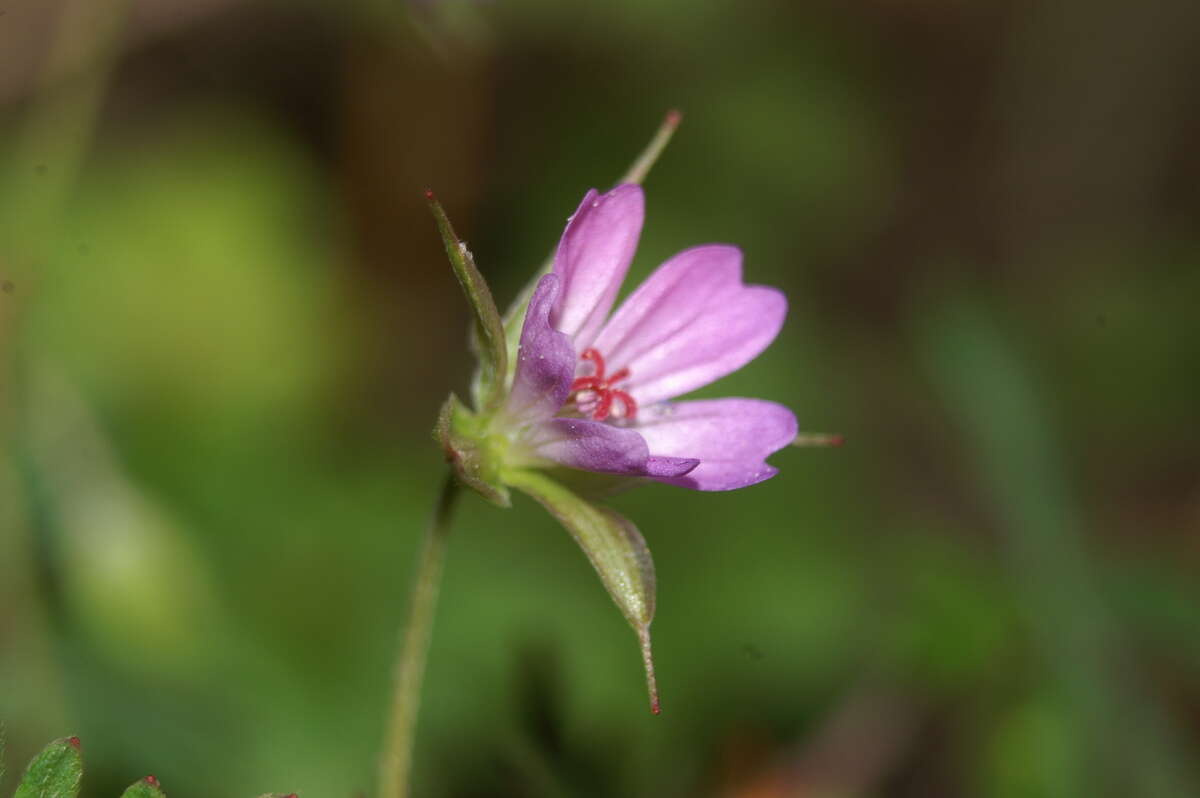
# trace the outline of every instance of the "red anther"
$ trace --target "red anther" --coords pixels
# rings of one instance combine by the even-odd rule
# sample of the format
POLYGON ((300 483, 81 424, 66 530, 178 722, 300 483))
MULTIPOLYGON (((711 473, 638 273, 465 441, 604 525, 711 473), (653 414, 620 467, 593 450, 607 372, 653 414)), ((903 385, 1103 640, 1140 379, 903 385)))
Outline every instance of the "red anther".
POLYGON ((609 393, 611 397, 621 402, 623 406, 623 413, 619 414, 620 417, 629 418, 635 417, 637 412, 638 407, 636 402, 631 395, 624 391, 617 389, 610 389, 609 393))
POLYGON ((678 109, 672 109, 667 112, 665 120, 668 125, 677 126, 682 120, 683 113, 678 109))
POLYGON ((153 787, 158 787, 159 783, 156 777, 153 774, 145 776, 144 780, 147 784, 153 787))
POLYGON ((592 348, 588 348, 580 355, 581 359, 594 361, 595 367, 595 371, 593 375, 600 380, 604 380, 605 370, 606 368, 604 359, 598 350, 592 348))
POLYGON ((76 736, 71 736, 67 741, 70 746, 77 749, 81 747, 81 742, 80 738, 76 736))
POLYGON ((431 201, 435 200, 434 192, 430 189, 425 189, 425 196, 427 200, 431 201))

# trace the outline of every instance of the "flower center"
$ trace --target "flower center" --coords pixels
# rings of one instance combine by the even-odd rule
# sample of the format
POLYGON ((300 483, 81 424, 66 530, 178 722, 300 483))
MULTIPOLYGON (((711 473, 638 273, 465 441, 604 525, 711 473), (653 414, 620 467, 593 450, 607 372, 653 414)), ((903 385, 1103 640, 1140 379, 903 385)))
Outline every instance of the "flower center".
POLYGON ((623 368, 611 375, 606 375, 606 366, 603 356, 595 348, 589 348, 580 354, 581 360, 590 361, 593 365, 593 374, 576 378, 571 387, 571 395, 581 413, 591 416, 594 420, 603 421, 611 415, 615 418, 635 418, 637 411, 637 404, 630 394, 613 386, 631 376, 629 368, 623 368))

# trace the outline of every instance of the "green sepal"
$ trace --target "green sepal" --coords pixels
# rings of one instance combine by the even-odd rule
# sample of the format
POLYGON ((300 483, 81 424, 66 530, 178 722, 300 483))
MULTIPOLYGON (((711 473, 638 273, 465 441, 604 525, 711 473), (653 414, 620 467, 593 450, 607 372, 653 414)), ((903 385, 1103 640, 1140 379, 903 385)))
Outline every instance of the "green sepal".
POLYGON ((444 242, 446 252, 456 277, 474 314, 474 321, 471 342, 480 366, 473 387, 478 410, 496 409, 505 397, 505 376, 508 371, 508 351, 503 323, 489 288, 465 243, 458 238, 443 208, 431 192, 427 192, 427 199, 444 242))
POLYGON ((166 798, 166 795, 157 779, 152 775, 146 777, 131 785, 123 792, 121 798, 166 798))
POLYGON ((478 493, 491 503, 503 508, 511 507, 511 499, 507 488, 500 478, 500 465, 502 461, 504 442, 502 438, 488 433, 485 419, 472 413, 452 392, 442 406, 434 432, 447 460, 460 482, 478 493))
POLYGON ((660 706, 653 663, 649 628, 655 612, 655 572, 651 555, 642 536, 634 524, 610 509, 593 505, 539 471, 510 470, 504 473, 506 483, 528 494, 546 508, 570 533, 586 554, 612 598, 637 634, 642 653, 652 711, 658 715, 660 706))
POLYGON ((75 737, 57 739, 49 744, 30 762, 13 798, 75 798, 79 792, 82 775, 82 762, 79 739, 75 737))

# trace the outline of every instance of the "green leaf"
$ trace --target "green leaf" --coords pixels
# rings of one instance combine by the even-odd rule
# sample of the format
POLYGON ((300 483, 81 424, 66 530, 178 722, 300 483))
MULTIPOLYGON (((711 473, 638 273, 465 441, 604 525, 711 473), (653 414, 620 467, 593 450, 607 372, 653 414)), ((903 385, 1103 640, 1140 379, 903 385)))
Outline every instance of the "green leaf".
POLYGON ((156 777, 149 775, 128 787, 122 794, 121 798, 166 798, 166 795, 156 777))
POLYGON ((31 761, 13 798, 74 798, 78 795, 82 773, 82 763, 79 738, 75 737, 57 739, 49 745, 31 761))
POLYGON ((631 522, 609 509, 593 505, 538 471, 512 470, 504 473, 505 480, 509 485, 525 492, 545 507, 571 534, 584 551, 610 594, 637 634, 642 651, 652 712, 659 714, 660 705, 653 665, 649 628, 655 611, 655 573, 651 555, 641 534, 631 522))
POLYGON ((476 399, 480 409, 495 409, 504 398, 504 376, 507 372, 508 352, 503 324, 489 287, 476 266, 472 255, 465 244, 457 236, 443 208, 431 192, 427 192, 427 198, 443 239, 448 257, 475 317, 473 344, 480 366, 476 399))
POLYGON ((509 492, 500 479, 499 470, 504 442, 502 438, 492 439, 483 427, 484 421, 470 412, 452 392, 442 406, 434 433, 458 479, 493 504, 505 508, 511 505, 509 492))

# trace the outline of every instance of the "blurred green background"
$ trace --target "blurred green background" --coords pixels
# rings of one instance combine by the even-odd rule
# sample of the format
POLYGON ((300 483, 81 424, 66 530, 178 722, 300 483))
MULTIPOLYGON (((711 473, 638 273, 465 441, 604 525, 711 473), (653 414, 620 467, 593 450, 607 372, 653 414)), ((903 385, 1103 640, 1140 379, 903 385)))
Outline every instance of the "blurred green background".
POLYGON ((452 537, 416 751, 418 796, 1184 796, 1200 794, 1200 426, 1194 418, 1200 393, 1200 6, 1168 0, 1132 4, 925 0, 482 2, 167 0, 2 0, 0 23, 0 713, 8 727, 10 772, 54 736, 83 737, 86 798, 107 796, 152 771, 174 798, 296 791, 304 797, 369 795, 414 551, 444 468, 428 430, 447 391, 465 392, 467 314, 421 197, 434 187, 504 304, 525 283, 587 188, 612 185, 670 107, 686 113, 680 131, 647 182, 647 224, 629 285, 679 248, 713 240, 742 246, 749 280, 784 287, 792 312, 773 348, 704 394, 762 396, 793 406, 806 430, 845 433, 844 449, 780 451, 777 479, 734 494, 697 494, 656 484, 614 500, 649 539, 660 577, 655 639, 664 715, 648 714, 635 639, 568 535, 527 499, 505 513, 467 496, 452 537))

